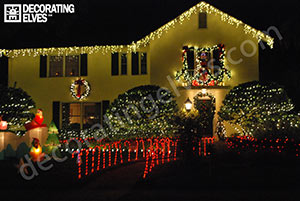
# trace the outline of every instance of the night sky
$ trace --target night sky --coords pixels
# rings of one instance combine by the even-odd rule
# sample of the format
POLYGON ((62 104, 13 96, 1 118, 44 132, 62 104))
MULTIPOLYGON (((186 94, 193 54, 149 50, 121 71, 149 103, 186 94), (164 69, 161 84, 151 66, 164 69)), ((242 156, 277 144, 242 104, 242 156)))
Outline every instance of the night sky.
MULTIPOLYGON (((128 44, 141 38, 163 25, 199 2, 195 0, 183 0, 179 1, 171 0, 151 0, 153 1, 137 0, 124 1, 118 0, 103 1, 97 0, 75 0, 71 1, 59 0, 61 1, 29 0, 15 1, 3 0, 0 4, 0 11, 1 15, 0 26, 0 48, 52 47, 92 45, 113 44, 128 44), (71 3, 75 4, 75 14, 55 14, 49 18, 47 24, 3 24, 3 5, 8 3, 71 3)), ((221 10, 260 30, 267 30, 268 27, 273 26, 277 27, 284 39, 279 40, 274 33, 270 34, 275 38, 274 50, 266 49, 260 51, 260 80, 265 81, 274 81, 284 86, 292 100, 297 106, 298 111, 300 108, 300 100, 297 96, 300 92, 300 81, 299 77, 300 67, 297 61, 300 51, 300 42, 299 42, 300 30, 299 26, 300 18, 298 0, 274 1, 252 0, 251 1, 217 0, 212 1, 206 1, 221 10)), ((3 70, 0 75, 3 76, 3 70)))

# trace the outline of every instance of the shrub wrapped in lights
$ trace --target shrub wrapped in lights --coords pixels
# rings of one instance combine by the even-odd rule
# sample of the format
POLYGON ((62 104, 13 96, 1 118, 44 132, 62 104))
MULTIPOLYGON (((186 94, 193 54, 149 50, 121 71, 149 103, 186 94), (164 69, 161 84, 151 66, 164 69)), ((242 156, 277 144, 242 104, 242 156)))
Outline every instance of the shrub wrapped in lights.
POLYGON ((221 120, 230 123, 237 131, 240 135, 252 135, 269 132, 270 134, 275 131, 290 128, 295 128, 299 127, 300 120, 299 116, 292 113, 294 106, 283 88, 277 84, 273 83, 261 83, 257 81, 253 81, 236 86, 227 94, 225 98, 218 114, 221 120))

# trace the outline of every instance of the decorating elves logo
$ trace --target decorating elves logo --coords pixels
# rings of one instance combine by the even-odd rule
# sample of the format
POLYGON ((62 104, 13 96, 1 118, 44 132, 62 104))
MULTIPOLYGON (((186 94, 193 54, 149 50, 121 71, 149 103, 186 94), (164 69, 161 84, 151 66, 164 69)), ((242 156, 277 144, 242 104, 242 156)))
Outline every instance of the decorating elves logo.
POLYGON ((75 13, 75 8, 74 4, 4 4, 4 22, 7 23, 46 23, 48 19, 48 17, 52 17, 55 12, 55 14, 62 13, 75 13))

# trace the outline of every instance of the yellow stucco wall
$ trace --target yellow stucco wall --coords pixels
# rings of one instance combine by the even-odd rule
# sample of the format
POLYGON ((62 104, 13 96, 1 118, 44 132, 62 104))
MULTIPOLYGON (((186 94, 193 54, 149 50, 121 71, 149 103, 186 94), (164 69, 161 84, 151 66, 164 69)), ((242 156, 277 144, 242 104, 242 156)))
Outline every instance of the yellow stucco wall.
MULTIPOLYGON (((175 93, 166 76, 170 76, 176 86, 182 86, 174 80, 175 72, 179 70, 183 67, 181 59, 183 46, 206 47, 211 47, 218 44, 224 44, 227 52, 234 47, 236 50, 232 52, 232 59, 237 60, 242 59, 243 61, 238 64, 234 64, 227 62, 228 69, 232 72, 232 80, 225 82, 227 88, 209 89, 208 87, 208 92, 213 94, 216 98, 216 106, 217 110, 220 108, 222 101, 230 88, 244 82, 255 80, 259 80, 258 57, 258 43, 251 36, 244 33, 242 26, 238 28, 220 20, 220 18, 212 14, 208 15, 208 29, 198 29, 198 14, 193 14, 189 20, 185 20, 181 25, 177 25, 159 38, 151 42, 149 46, 144 49, 138 50, 140 52, 147 52, 148 56, 147 60, 148 64, 147 75, 131 75, 131 54, 128 54, 128 68, 127 75, 111 76, 111 54, 96 53, 88 55, 88 76, 84 77, 91 85, 91 94, 84 102, 98 102, 102 100, 113 100, 120 94, 131 88, 141 85, 148 84, 154 84, 168 88, 175 93), (252 57, 245 57, 240 50, 241 45, 245 41, 253 41, 257 50, 252 57)), ((45 116, 45 123, 49 124, 52 119, 52 101, 69 102, 77 102, 71 96, 69 90, 71 82, 76 78, 63 77, 53 78, 39 78, 39 57, 20 56, 20 57, 9 59, 9 84, 11 87, 16 80, 18 86, 22 88, 29 93, 37 104, 37 108, 43 108, 45 116)), ((192 101, 196 93, 200 92, 202 88, 190 90, 178 89, 176 99, 179 106, 183 106, 183 102, 189 97, 192 101)), ((253 47, 248 44, 243 47, 248 53, 253 51, 253 47)))
MULTIPOLYGON (((246 35, 242 27, 237 28, 225 22, 221 21, 219 17, 212 14, 207 16, 207 29, 198 29, 198 15, 196 14, 191 16, 190 20, 184 21, 182 25, 179 25, 174 28, 169 30, 167 34, 162 35, 159 39, 155 40, 150 44, 151 66, 151 84, 160 84, 158 85, 168 88, 173 91, 176 96, 177 102, 180 107, 183 107, 184 103, 188 96, 192 100, 195 95, 201 91, 201 87, 198 89, 189 89, 191 90, 181 89, 176 92, 167 78, 167 75, 171 77, 177 87, 181 86, 181 83, 175 81, 175 73, 183 67, 181 57, 182 59, 182 46, 205 47, 211 47, 218 44, 224 44, 227 52, 232 48, 231 57, 235 62, 230 64, 227 53, 225 63, 232 74, 232 79, 224 83, 230 88, 218 89, 208 89, 207 92, 215 96, 216 100, 216 109, 219 110, 223 100, 230 89, 238 84, 259 79, 259 68, 258 45, 251 35, 246 35), (248 54, 254 52, 253 56, 249 57, 249 55, 244 56, 241 50, 241 46, 248 54), (235 64, 239 59, 243 59, 241 63, 235 64), (254 44, 254 47, 249 44, 254 44)), ((227 126, 226 128, 229 134, 234 132, 233 129, 227 126)), ((217 117, 215 114, 214 127, 215 128, 217 117)))
MULTIPOLYGON (((9 85, 11 86, 17 81, 17 87, 20 87, 26 91, 33 99, 36 103, 36 107, 43 109, 43 113, 45 118, 45 123, 49 124, 52 119, 52 105, 53 101, 68 102, 79 102, 70 95, 70 84, 79 77, 55 77, 41 78, 39 77, 40 63, 40 58, 38 57, 21 56, 19 57, 9 59, 9 85)), ((150 83, 150 69, 148 64, 148 75, 131 75, 131 54, 128 54, 128 58, 127 75, 111 76, 111 54, 96 53, 96 54, 88 54, 88 76, 81 77, 88 81, 91 87, 91 93, 83 102, 98 102, 104 100, 114 100, 119 94, 123 93, 127 90, 140 85, 150 83)), ((142 49, 141 52, 146 52, 148 49, 142 49)), ((148 61, 150 63, 149 58, 148 61)))

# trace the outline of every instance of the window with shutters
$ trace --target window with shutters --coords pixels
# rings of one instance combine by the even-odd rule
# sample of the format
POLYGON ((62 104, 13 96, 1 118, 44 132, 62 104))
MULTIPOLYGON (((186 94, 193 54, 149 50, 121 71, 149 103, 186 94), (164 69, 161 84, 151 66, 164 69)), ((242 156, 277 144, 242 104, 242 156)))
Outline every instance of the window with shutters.
POLYGON ((136 53, 132 53, 132 75, 146 75, 147 73, 147 53, 145 52, 140 52, 142 53, 137 52, 136 53))
POLYGON ((40 77, 70 77, 83 76, 87 76, 87 55, 85 54, 81 54, 79 55, 58 56, 56 55, 44 56, 40 55, 40 77))
POLYGON ((62 124, 64 128, 79 129, 85 129, 90 128, 94 125, 99 123, 101 124, 103 120, 103 116, 109 105, 109 101, 105 100, 104 101, 95 103, 88 102, 86 103, 62 103, 62 124))
POLYGON ((211 47, 190 47, 184 46, 182 55, 183 69, 177 72, 175 78, 177 80, 183 79, 186 84, 190 84, 194 86, 207 85, 209 86, 222 85, 224 84, 224 78, 231 78, 231 74, 225 65, 225 47, 222 43, 211 47))

